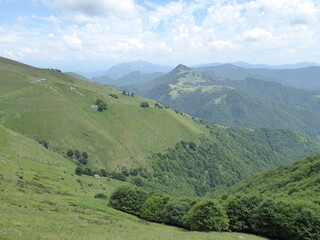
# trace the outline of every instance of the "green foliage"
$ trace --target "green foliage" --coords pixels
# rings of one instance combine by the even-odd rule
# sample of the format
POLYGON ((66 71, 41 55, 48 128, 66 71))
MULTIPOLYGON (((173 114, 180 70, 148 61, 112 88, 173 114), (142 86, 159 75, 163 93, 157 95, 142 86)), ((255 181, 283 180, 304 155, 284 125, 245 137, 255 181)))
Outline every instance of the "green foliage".
POLYGON ((262 200, 262 198, 258 196, 230 196, 227 200, 225 208, 229 219, 230 221, 230 229, 233 231, 242 232, 251 231, 254 220, 253 219, 254 211, 262 200))
POLYGON ((108 177, 109 176, 108 172, 104 169, 100 169, 100 175, 103 177, 108 177))
POLYGON ((287 239, 298 240, 307 240, 320 239, 320 210, 319 206, 302 202, 277 202, 271 199, 267 199, 261 203, 254 211, 253 226, 250 230, 255 233, 262 234, 267 236, 285 240, 287 239))
POLYGON ((138 187, 143 187, 143 181, 141 177, 138 177, 136 176, 131 178, 132 183, 136 185, 138 187))
POLYGON ((122 181, 127 181, 127 178, 126 177, 123 173, 119 172, 113 171, 110 173, 110 177, 114 179, 115 179, 122 181))
POLYGON ((162 222, 163 216, 162 218, 163 210, 164 208, 166 203, 168 202, 169 198, 164 196, 151 196, 144 202, 142 210, 141 217, 147 220, 155 222, 162 222))
POLYGON ((84 174, 84 172, 82 168, 81 167, 77 167, 75 170, 75 173, 80 176, 83 174, 84 174))
POLYGON ((269 168, 303 157, 307 151, 311 154, 319 151, 319 145, 307 138, 303 138, 299 135, 290 131, 270 128, 253 130, 233 128, 224 128, 214 125, 209 128, 211 136, 201 138, 199 143, 185 141, 181 141, 173 148, 168 149, 166 153, 161 153, 153 154, 152 158, 155 175, 153 180, 162 185, 167 186, 166 190, 173 194, 177 194, 178 189, 185 193, 187 188, 189 195, 203 196, 208 192, 231 186, 243 179, 251 176, 269 168))
POLYGON ((107 199, 108 198, 106 194, 100 193, 99 193, 95 195, 94 198, 103 199, 107 199))
POLYGON ((111 206, 119 210, 139 216, 141 215, 142 210, 144 202, 147 200, 148 196, 147 192, 140 188, 131 186, 132 185, 128 185, 126 186, 120 187, 115 190, 111 195, 109 200, 110 206, 111 206))
POLYGON ((50 148, 49 141, 45 139, 43 139, 43 138, 39 140, 39 142, 44 148, 49 149, 50 148))
POLYGON ((71 149, 69 149, 66 154, 67 156, 71 158, 72 156, 73 158, 74 153, 75 152, 71 149))
POLYGON ((304 198, 317 202, 320 196, 320 189, 319 185, 320 181, 319 173, 320 169, 320 153, 295 162, 290 165, 282 165, 276 169, 273 169, 250 178, 236 185, 229 190, 229 193, 263 194, 268 195, 272 194, 273 196, 289 198, 304 198))
POLYGON ((118 99, 118 96, 115 94, 107 94, 113 98, 118 99))
POLYGON ((107 109, 107 105, 102 99, 98 99, 96 100, 96 104, 98 107, 98 111, 101 112, 102 112, 102 111, 107 109))
POLYGON ((192 207, 192 203, 190 200, 186 199, 171 199, 165 206, 162 213, 163 217, 163 222, 167 224, 186 228, 187 226, 186 222, 184 220, 187 213, 191 208, 192 207))
POLYGON ((93 176, 94 173, 93 172, 90 168, 87 167, 87 169, 86 167, 83 173, 84 174, 89 176, 93 176))
POLYGON ((227 215, 225 211, 221 205, 217 201, 209 200, 202 200, 202 201, 193 206, 190 210, 185 217, 187 224, 191 230, 204 231, 224 231, 229 229, 229 220, 227 215))
POLYGON ((148 108, 149 106, 148 102, 142 102, 141 101, 140 106, 144 108, 148 108))

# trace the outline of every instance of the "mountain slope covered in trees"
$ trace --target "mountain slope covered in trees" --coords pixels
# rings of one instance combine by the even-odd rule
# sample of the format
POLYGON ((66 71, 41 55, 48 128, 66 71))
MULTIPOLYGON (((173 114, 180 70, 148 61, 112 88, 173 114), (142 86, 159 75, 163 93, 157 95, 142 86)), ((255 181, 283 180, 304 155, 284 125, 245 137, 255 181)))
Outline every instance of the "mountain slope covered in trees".
POLYGON ((246 78, 248 79, 232 80, 220 77, 213 77, 196 71, 187 67, 180 65, 170 73, 159 78, 140 87, 140 94, 147 97, 163 103, 179 111, 186 112, 194 116, 210 120, 224 125, 239 126, 245 126, 253 128, 265 126, 279 128, 285 128, 296 130, 313 138, 317 139, 320 134, 320 103, 319 92, 299 89, 283 86, 275 82, 246 78))

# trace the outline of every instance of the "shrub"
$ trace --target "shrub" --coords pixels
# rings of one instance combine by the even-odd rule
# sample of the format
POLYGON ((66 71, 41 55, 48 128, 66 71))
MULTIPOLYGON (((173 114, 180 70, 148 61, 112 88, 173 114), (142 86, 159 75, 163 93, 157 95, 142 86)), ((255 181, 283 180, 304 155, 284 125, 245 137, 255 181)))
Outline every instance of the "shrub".
POLYGON ((147 192, 140 188, 129 185, 125 186, 123 186, 118 188, 114 191, 110 197, 109 202, 110 206, 122 211, 133 214, 139 216, 141 215, 141 211, 144 203, 148 197, 148 196, 147 192))
POLYGON ((161 222, 162 220, 162 215, 165 204, 168 202, 168 197, 160 196, 151 196, 145 201, 142 210, 141 217, 147 220, 157 222, 161 222))
POLYGON ((114 97, 112 98, 118 99, 118 96, 114 94, 109 94, 109 96, 114 97))
POLYGON ((107 195, 106 195, 102 193, 98 193, 100 194, 96 194, 94 197, 94 198, 103 199, 107 199, 107 195))
POLYGON ((132 169, 130 169, 130 175, 137 176, 139 174, 139 170, 136 168, 132 169))
POLYGON ((140 106, 144 108, 150 107, 149 106, 148 102, 142 102, 141 101, 140 106))
POLYGON ((165 206, 162 214, 164 223, 180 227, 187 227, 185 222, 184 219, 187 213, 191 208, 191 206, 190 202, 185 200, 186 199, 173 199, 168 202, 165 206))
POLYGON ((132 177, 131 182, 132 180, 132 183, 136 185, 138 187, 142 187, 143 186, 143 182, 142 178, 138 177, 132 177))
POLYGON ((86 175, 93 176, 93 171, 89 168, 85 168, 84 172, 82 173, 86 175))
POLYGON ((84 173, 84 170, 80 167, 78 167, 75 169, 75 173, 80 176, 84 173))
POLYGON ((71 158, 72 156, 73 158, 74 153, 75 152, 71 149, 69 149, 66 154, 67 156, 71 158))
POLYGON ((249 231, 252 229, 253 219, 253 215, 254 211, 261 202, 263 198, 256 196, 232 196, 227 199, 226 208, 226 210, 228 217, 230 221, 230 229, 233 231, 237 231, 244 232, 249 231))
POLYGON ((108 177, 109 176, 108 172, 104 169, 100 169, 100 175, 103 177, 108 177))
POLYGON ((96 100, 96 104, 98 107, 98 111, 101 112, 102 112, 102 111, 107 109, 107 105, 102 99, 98 99, 96 100))
POLYGON ((194 206, 190 210, 185 217, 186 222, 188 227, 192 230, 203 231, 221 231, 228 230, 229 226, 229 220, 227 215, 225 211, 221 205, 217 202, 213 200, 203 200, 194 206))
POLYGON ((111 178, 122 181, 127 181, 126 175, 125 177, 122 173, 118 172, 112 171, 110 175, 111 178))

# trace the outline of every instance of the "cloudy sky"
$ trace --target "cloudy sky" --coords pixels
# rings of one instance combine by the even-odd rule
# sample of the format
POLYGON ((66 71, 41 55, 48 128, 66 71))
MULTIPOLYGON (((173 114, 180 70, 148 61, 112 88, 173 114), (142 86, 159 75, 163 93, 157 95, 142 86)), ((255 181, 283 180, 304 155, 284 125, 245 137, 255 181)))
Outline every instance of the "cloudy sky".
POLYGON ((320 0, 174 0, 28 0, 0 0, 0 56, 6 57, 41 67, 59 67, 63 70, 82 70, 87 71, 105 69, 114 64, 127 61, 144 60, 156 63, 171 65, 182 63, 188 65, 203 63, 243 61, 254 63, 280 64, 306 61, 313 62, 320 62, 320 0))

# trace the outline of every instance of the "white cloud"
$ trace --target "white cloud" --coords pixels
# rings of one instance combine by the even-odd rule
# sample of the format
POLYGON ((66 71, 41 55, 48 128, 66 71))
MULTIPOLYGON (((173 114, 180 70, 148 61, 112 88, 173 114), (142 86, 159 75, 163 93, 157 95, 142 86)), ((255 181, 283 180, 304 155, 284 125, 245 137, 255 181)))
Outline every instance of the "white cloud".
POLYGON ((71 35, 66 35, 62 36, 62 38, 68 46, 74 49, 80 49, 84 46, 82 46, 82 41, 78 38, 79 37, 75 34, 71 35))
POLYGON ((240 38, 241 39, 245 41, 253 42, 258 41, 262 41, 269 40, 273 38, 272 34, 268 31, 264 29, 260 28, 253 28, 255 29, 248 30, 243 33, 240 38))
POLYGON ((34 55, 38 58, 62 59, 70 59, 70 55, 75 61, 83 59, 98 61, 113 59, 118 62, 123 60, 148 59, 158 60, 166 64, 174 64, 178 63, 193 64, 212 61, 229 61, 244 60, 254 62, 290 61, 301 58, 301 61, 313 61, 319 57, 315 54, 320 50, 320 16, 319 12, 320 4, 313 0, 256 0, 248 1, 236 0, 232 1, 216 0, 173 1, 161 5, 148 2, 146 9, 135 0, 98 0, 94 1, 84 0, 43 0, 49 8, 47 16, 35 13, 29 17, 33 21, 22 21, 11 29, 2 27, 6 35, 0 38, 0 49, 5 49, 15 55, 24 54, 28 59, 33 57, 31 51, 22 52, 21 47, 40 50, 34 55))
POLYGON ((43 17, 32 15, 31 14, 31 19, 38 20, 47 21, 53 23, 61 23, 61 20, 60 20, 56 17, 52 15, 51 15, 48 17, 43 17))
POLYGON ((50 1, 48 0, 44 2, 46 2, 49 7, 62 10, 79 12, 80 13, 91 16, 107 16, 114 15, 125 18, 134 16, 137 14, 138 8, 133 0, 93 0, 95 1, 89 0, 54 0, 50 1))
POLYGON ((228 41, 216 40, 217 41, 213 41, 209 43, 209 45, 215 48, 220 50, 228 48, 227 49, 233 48, 233 44, 232 43, 228 41))

